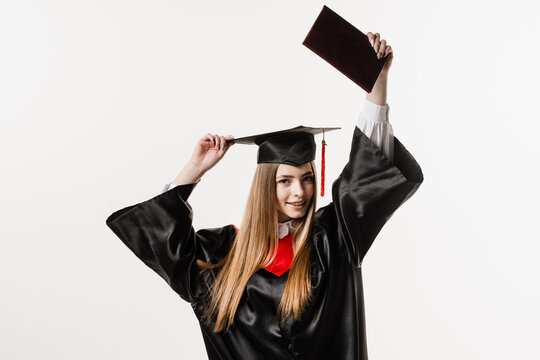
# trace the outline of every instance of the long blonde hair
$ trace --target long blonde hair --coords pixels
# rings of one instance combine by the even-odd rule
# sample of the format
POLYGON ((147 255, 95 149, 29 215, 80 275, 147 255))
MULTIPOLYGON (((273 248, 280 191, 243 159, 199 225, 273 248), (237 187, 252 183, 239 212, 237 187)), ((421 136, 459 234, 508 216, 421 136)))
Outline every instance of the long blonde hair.
MULTIPOLYGON (((209 264, 197 259, 198 266, 208 270, 221 267, 210 293, 210 300, 205 317, 208 324, 214 323, 214 332, 227 331, 233 323, 237 308, 248 281, 255 272, 269 264, 275 258, 279 242, 278 233, 278 217, 276 205, 276 175, 279 164, 270 164, 264 163, 257 166, 252 183, 240 229, 227 256, 217 264, 209 264)), ((278 319, 283 322, 292 315, 298 320, 308 305, 311 298, 311 277, 310 258, 311 244, 309 236, 316 207, 316 183, 314 162, 310 162, 314 175, 314 191, 312 199, 305 216, 297 222, 293 240, 293 246, 294 256, 282 298, 278 307, 278 319)))

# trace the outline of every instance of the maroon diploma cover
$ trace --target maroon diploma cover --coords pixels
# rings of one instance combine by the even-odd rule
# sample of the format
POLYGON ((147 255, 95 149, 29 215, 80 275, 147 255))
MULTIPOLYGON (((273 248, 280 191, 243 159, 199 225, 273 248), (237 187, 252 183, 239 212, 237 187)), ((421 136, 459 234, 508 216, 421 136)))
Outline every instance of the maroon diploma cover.
POLYGON ((387 56, 379 59, 369 41, 367 36, 325 5, 303 42, 305 46, 314 52, 362 88, 367 92, 371 91, 379 75, 387 60, 387 56))

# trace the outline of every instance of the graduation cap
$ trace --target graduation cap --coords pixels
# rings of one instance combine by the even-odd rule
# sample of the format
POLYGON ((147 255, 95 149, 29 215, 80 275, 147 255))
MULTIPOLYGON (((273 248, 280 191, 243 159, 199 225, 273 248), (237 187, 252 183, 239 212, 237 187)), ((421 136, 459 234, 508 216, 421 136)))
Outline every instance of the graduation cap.
POLYGON ((228 143, 258 145, 257 163, 274 163, 300 166, 315 159, 316 147, 314 139, 314 135, 323 134, 322 148, 321 183, 321 196, 324 196, 325 156, 325 149, 326 143, 324 137, 325 132, 341 129, 339 127, 321 128, 299 126, 294 128, 227 140, 228 143))
POLYGON ((302 43, 362 88, 369 93, 372 89, 378 77, 388 58, 387 56, 378 59, 376 53, 371 45, 367 36, 325 5, 323 8, 308 34, 302 43))

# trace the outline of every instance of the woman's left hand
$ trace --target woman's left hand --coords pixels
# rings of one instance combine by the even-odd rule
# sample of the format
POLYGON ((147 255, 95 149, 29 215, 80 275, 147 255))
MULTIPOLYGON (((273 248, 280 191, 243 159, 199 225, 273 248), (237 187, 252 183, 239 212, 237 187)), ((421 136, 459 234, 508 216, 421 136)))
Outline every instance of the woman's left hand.
POLYGON ((386 40, 382 39, 379 33, 369 32, 366 34, 379 59, 383 57, 388 56, 388 58, 380 74, 386 75, 388 74, 393 58, 393 51, 390 45, 387 44, 386 40))

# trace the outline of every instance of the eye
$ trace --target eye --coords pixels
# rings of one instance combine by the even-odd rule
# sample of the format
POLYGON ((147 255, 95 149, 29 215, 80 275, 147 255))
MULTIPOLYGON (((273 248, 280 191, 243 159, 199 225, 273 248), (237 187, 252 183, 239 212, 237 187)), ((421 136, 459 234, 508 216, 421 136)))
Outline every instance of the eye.
POLYGON ((278 184, 288 184, 289 182, 289 180, 287 179, 280 179, 282 180, 278 180, 278 184))
POLYGON ((313 176, 307 176, 303 178, 304 182, 313 182, 313 176))

